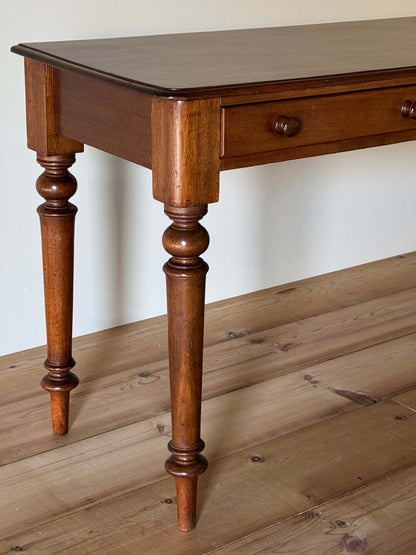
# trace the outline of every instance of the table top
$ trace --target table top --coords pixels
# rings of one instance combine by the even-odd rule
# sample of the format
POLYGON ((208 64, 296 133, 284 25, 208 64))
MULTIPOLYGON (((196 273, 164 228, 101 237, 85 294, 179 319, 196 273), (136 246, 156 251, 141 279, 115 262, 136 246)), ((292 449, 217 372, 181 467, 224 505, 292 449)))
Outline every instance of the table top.
POLYGON ((273 84, 307 79, 326 78, 343 75, 390 72, 406 69, 416 70, 416 17, 297 26, 134 37, 20 44, 11 49, 15 52, 58 68, 70 70, 117 82, 157 95, 191 95, 198 91, 201 96, 236 88, 249 91, 260 84, 273 84))

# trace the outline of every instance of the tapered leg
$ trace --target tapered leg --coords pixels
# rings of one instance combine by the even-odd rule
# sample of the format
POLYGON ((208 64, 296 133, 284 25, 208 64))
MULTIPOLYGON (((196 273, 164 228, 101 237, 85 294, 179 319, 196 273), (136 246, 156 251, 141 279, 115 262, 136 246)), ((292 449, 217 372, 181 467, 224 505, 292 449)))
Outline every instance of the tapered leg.
POLYGON ((164 249, 173 256, 164 266, 167 282, 170 380, 172 419, 172 441, 167 445, 172 454, 166 461, 166 471, 175 477, 177 494, 178 526, 182 531, 189 531, 196 525, 196 496, 198 476, 207 469, 207 460, 199 453, 205 448, 200 436, 201 396, 205 284, 205 278, 208 268, 207 264, 198 256, 208 248, 209 240, 208 232, 197 222, 208 212, 206 206, 179 208, 165 206, 165 212, 173 220, 173 224, 167 229, 163 237, 164 249))
POLYGON ((75 162, 75 154, 65 154, 45 157, 38 156, 38 162, 45 170, 36 183, 38 192, 46 200, 38 209, 41 225, 47 340, 47 358, 44 364, 49 373, 42 379, 41 386, 50 393, 53 433, 60 436, 68 432, 69 393, 78 383, 78 377, 70 371, 75 365, 72 355, 72 315, 73 293, 73 257, 74 223, 77 208, 67 201, 76 192, 77 182, 67 169, 75 162))

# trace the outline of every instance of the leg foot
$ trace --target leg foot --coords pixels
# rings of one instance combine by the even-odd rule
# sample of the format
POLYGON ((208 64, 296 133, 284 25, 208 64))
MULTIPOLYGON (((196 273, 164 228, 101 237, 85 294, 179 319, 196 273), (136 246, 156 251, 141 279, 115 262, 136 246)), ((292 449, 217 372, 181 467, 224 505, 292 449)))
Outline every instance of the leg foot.
POLYGON ((69 405, 70 391, 78 385, 79 381, 78 377, 73 373, 69 371, 62 383, 57 380, 52 379, 49 374, 45 375, 41 382, 41 385, 45 390, 50 392, 51 413, 52 421, 52 426, 54 435, 64 435, 68 432, 69 416, 69 405))
POLYGON ((172 441, 168 443, 168 448, 173 454, 166 460, 165 467, 168 473, 175 477, 175 481, 177 498, 177 506, 178 528, 183 531, 189 531, 195 527, 196 523, 196 511, 197 489, 198 476, 207 470, 208 463, 205 457, 200 454, 206 444, 200 439, 198 443, 194 448, 188 449, 181 449, 175 446, 172 441))
POLYGON ((177 508, 178 528, 182 531, 186 532, 192 530, 196 524, 196 511, 197 485, 198 477, 186 478, 180 478, 176 477, 175 481, 177 496, 177 508))

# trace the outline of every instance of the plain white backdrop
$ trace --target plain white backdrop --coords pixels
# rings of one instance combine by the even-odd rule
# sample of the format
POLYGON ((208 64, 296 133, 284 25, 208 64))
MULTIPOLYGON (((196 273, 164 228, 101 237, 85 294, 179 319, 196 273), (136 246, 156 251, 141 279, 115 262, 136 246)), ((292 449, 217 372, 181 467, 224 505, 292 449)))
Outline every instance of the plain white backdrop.
MULTIPOLYGON (((221 176, 221 203, 211 205, 203 222, 211 237, 211 245, 205 256, 210 266, 207 285, 208 302, 410 251, 416 249, 416 211, 415 142, 225 172, 221 176)), ((91 38, 314 23, 416 15, 414 0, 342 0, 335 2, 320 0, 206 0, 146 1, 137 0, 0 0, 0 177, 1 191, 0 214, 0 355, 36 346, 45 343, 39 225, 35 208, 41 201, 35 190, 34 181, 41 171, 35 160, 35 153, 26 149, 24 102, 23 59, 9 52, 11 45, 21 42, 91 38)), ((161 245, 161 236, 169 221, 163 213, 163 206, 151 197, 151 172, 86 146, 72 170, 79 183, 78 193, 72 199, 79 209, 76 225, 74 332, 76 336, 161 314, 166 311, 164 281, 161 267, 167 256, 161 245)))

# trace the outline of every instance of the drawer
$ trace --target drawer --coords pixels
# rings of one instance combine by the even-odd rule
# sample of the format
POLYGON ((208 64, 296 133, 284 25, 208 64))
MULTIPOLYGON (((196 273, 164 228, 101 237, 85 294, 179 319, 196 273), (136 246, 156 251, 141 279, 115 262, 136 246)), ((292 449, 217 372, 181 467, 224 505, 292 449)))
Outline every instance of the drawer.
POLYGON ((416 85, 347 93, 222 107, 222 158, 233 157, 332 142, 361 137, 386 134, 409 130, 416 130, 416 85), (407 100, 406 108, 401 109, 407 100))

